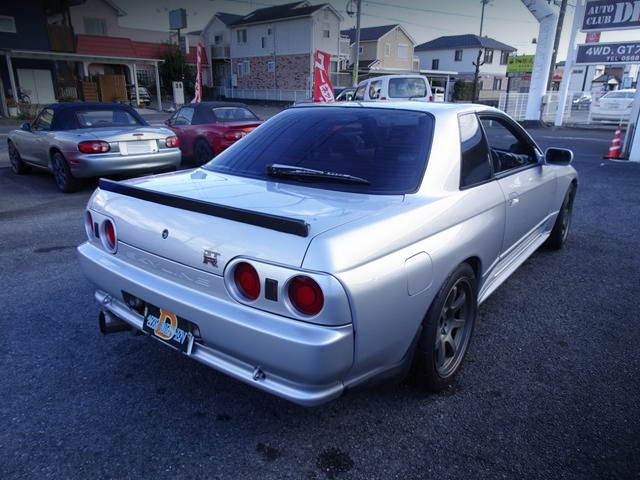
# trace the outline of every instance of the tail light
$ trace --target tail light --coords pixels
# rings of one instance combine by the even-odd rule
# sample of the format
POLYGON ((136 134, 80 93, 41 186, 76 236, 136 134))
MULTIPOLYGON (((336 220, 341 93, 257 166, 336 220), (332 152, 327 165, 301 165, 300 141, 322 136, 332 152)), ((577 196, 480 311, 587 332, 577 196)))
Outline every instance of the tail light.
POLYGON ((117 235, 114 223, 109 219, 105 219, 100 226, 100 238, 102 242, 103 246, 107 251, 111 253, 115 253, 117 249, 117 235))
POLYGON ((236 141, 240 139, 247 134, 244 133, 246 132, 240 131, 226 131, 223 136, 227 140, 232 141, 236 141))
POLYGON ((248 300, 256 300, 260 294, 260 279, 256 270, 253 266, 246 262, 242 262, 237 264, 234 271, 234 278, 235 284, 239 292, 248 300))
POLYGON ((89 240, 92 240, 94 237, 94 228, 93 219, 91 214, 89 210, 85 211, 84 219, 84 223, 85 231, 89 240))
POLYGON ((316 315, 321 311, 324 305, 324 296, 322 290, 316 281, 306 276, 295 276, 289 284, 288 291, 289 299, 294 307, 300 312, 306 315, 316 315))
POLYGON ((78 148, 80 152, 87 154, 105 153, 110 151, 110 146, 108 142, 102 141, 83 141, 78 144, 78 148))
POLYGON ((170 136, 165 139, 165 144, 167 148, 178 148, 180 145, 179 138, 176 136, 170 136))
POLYGON ((434 97, 432 95, 430 96, 429 97, 429 102, 433 102, 434 97))

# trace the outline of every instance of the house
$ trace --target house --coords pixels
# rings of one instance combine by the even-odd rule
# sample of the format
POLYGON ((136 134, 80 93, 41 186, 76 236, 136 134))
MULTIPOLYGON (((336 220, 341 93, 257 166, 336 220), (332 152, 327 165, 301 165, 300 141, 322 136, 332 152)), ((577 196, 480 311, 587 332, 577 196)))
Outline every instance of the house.
POLYGON ((226 96, 237 98, 255 98, 294 101, 308 99, 311 91, 314 53, 318 50, 331 54, 330 72, 336 72, 338 66, 340 46, 340 23, 343 18, 329 3, 313 6, 304 1, 256 10, 229 25, 231 33, 230 51, 231 61, 232 87, 226 96))
MULTIPOLYGON (((3 98, 21 90, 27 91, 33 104, 44 104, 67 99, 110 101, 127 101, 126 84, 142 84, 160 89, 158 70, 161 44, 172 40, 169 33, 119 27, 118 18, 126 14, 110 0, 26 0, 21 2, 10 2, 0 8, 0 42, 3 46, 0 55, 6 57, 0 63, 0 76, 3 98)), ((187 63, 196 64, 195 47, 187 56, 187 63)), ((209 76, 206 68, 204 74, 205 82, 209 76)))
MULTIPOLYGON (((414 55, 415 42, 400 24, 360 28, 359 64, 358 69, 358 76, 371 76, 389 73, 410 73, 419 71, 419 64, 414 55)), ((356 53, 356 28, 341 31, 342 35, 348 37, 351 48, 351 60, 355 63, 356 53)))
POLYGON ((244 16, 220 12, 216 12, 200 33, 202 37, 210 59, 210 69, 212 76, 211 82, 215 96, 224 96, 225 92, 231 89, 231 56, 230 52, 231 34, 230 25, 242 19, 244 16))
POLYGON ((444 36, 419 45, 415 47, 415 53, 420 61, 421 68, 425 69, 454 71, 458 72, 457 78, 473 82, 479 53, 480 51, 479 85, 480 89, 480 99, 488 99, 496 97, 501 91, 506 90, 507 82, 507 66, 510 54, 517 49, 490 38, 471 34, 466 35, 444 36))

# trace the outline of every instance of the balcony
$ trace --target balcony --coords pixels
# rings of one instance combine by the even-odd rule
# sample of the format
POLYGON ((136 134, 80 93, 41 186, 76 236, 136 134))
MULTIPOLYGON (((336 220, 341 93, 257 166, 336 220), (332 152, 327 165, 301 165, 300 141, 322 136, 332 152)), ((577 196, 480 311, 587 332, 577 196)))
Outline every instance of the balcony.
POLYGON ((48 24, 47 26, 50 49, 53 51, 62 52, 68 52, 72 53, 75 52, 74 32, 73 27, 69 26, 48 24))
POLYGON ((211 46, 211 59, 213 60, 230 59, 230 49, 229 44, 217 44, 211 46))

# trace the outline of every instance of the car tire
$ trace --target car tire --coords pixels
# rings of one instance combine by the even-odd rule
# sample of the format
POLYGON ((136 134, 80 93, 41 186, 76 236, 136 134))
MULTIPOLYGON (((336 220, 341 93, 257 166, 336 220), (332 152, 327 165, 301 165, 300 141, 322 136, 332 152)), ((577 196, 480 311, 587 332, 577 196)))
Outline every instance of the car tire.
POLYGON ((466 262, 456 268, 449 276, 434 299, 425 317, 414 355, 412 373, 414 379, 420 387, 435 392, 442 391, 451 385, 461 366, 469 345, 477 314, 477 301, 476 280, 474 271, 466 262))
POLYGON ((193 156, 195 164, 199 166, 204 164, 211 160, 214 156, 212 148, 206 140, 200 139, 195 142, 193 149, 193 156))
POLYGON ((71 193, 77 191, 80 186, 80 181, 72 175, 67 162, 61 152, 55 152, 52 156, 51 163, 53 173, 56 184, 61 191, 65 193, 71 193))
POLYGON ((573 184, 569 189, 566 194, 559 212, 550 235, 545 242, 545 247, 551 250, 558 250, 562 248, 566 242, 571 224, 573 204, 576 190, 573 184))
POLYGON ((8 152, 12 171, 16 174, 20 175, 24 174, 29 173, 31 169, 29 165, 28 165, 23 162, 19 153, 13 142, 8 141, 8 152))

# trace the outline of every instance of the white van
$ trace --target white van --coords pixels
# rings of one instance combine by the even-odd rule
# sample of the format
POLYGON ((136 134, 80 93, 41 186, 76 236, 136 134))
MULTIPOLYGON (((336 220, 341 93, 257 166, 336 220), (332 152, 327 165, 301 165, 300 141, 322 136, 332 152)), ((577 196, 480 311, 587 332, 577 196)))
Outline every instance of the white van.
POLYGON ((390 100, 394 101, 403 100, 418 100, 431 102, 434 100, 432 91, 428 80, 423 75, 387 75, 366 79, 359 83, 353 98, 356 101, 379 101, 390 100))

